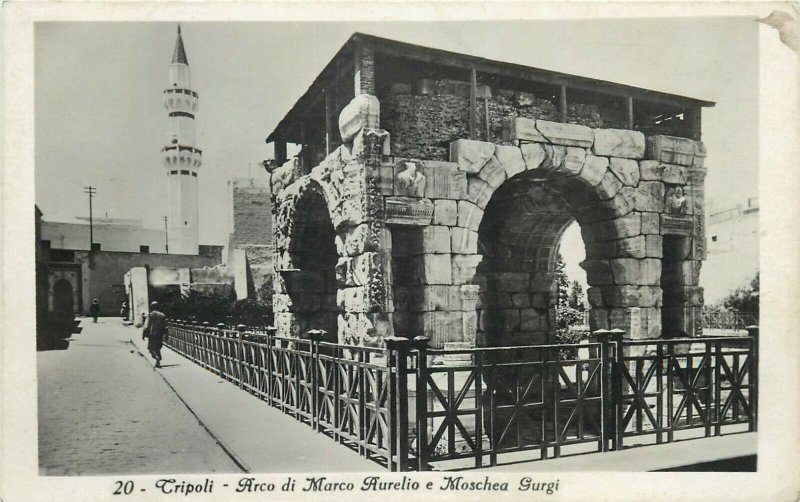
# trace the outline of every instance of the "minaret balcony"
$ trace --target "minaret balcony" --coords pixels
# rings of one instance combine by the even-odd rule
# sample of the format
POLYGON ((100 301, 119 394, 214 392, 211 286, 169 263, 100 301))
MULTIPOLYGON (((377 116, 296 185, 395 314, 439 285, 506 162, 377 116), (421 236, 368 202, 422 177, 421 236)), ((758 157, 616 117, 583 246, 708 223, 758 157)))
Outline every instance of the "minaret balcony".
POLYGON ((180 145, 175 145, 162 148, 162 157, 164 165, 169 169, 174 168, 199 168, 202 163, 202 150, 193 147, 180 145))
POLYGON ((164 91, 163 98, 164 107, 171 112, 180 112, 194 114, 198 108, 198 95, 193 91, 186 89, 168 89, 164 91))
POLYGON ((169 89, 163 90, 164 94, 181 94, 188 95, 192 96, 197 99, 199 97, 197 93, 194 91, 189 89, 177 88, 172 88, 174 89, 169 89))

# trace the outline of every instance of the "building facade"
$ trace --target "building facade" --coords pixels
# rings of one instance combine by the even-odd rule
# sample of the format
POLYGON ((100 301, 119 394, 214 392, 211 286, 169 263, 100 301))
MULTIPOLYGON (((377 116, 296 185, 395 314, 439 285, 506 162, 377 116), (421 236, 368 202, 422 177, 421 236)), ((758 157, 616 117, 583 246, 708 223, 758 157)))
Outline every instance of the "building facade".
POLYGON ((141 253, 166 253, 166 234, 164 230, 143 228, 140 221, 103 218, 94 218, 91 231, 89 225, 84 223, 77 223, 42 221, 42 241, 45 247, 56 249, 107 251, 141 253), (92 241, 90 249, 90 232, 92 241))
POLYGON ((230 230, 226 255, 226 266, 234 273, 237 299, 250 298, 271 306, 271 294, 265 284, 271 285, 273 271, 272 262, 272 229, 271 202, 269 194, 269 187, 265 179, 237 178, 228 181, 228 191, 230 214, 229 226, 230 230))
POLYGON ((747 287, 759 271, 759 209, 758 198, 750 198, 744 204, 723 208, 715 208, 710 205, 707 220, 707 239, 708 255, 703 272, 703 283, 706 302, 710 304, 717 303, 738 288, 747 287))

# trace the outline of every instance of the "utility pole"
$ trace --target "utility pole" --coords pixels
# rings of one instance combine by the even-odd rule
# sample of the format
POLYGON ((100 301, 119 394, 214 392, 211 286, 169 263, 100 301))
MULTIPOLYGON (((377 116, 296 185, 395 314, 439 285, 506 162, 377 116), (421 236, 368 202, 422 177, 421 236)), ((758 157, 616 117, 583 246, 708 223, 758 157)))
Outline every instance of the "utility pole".
POLYGON ((90 185, 84 187, 84 193, 89 194, 89 212, 90 234, 90 246, 89 250, 92 251, 93 247, 93 220, 92 199, 96 192, 96 188, 90 185))
POLYGON ((165 251, 167 255, 169 253, 168 242, 168 217, 166 216, 162 216, 162 220, 164 221, 165 235, 165 251))

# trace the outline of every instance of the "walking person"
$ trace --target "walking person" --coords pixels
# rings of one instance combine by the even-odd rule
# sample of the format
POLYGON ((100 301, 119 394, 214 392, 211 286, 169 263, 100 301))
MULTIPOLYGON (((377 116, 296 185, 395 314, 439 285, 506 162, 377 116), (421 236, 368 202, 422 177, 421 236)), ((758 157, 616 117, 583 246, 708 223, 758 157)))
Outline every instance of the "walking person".
POLYGON ((123 321, 128 321, 128 305, 124 300, 121 306, 120 314, 122 318, 123 321))
POLYGON ((153 301, 150 306, 150 313, 143 329, 143 339, 148 338, 148 350, 156 362, 154 367, 161 368, 161 350, 163 343, 167 337, 166 322, 166 318, 164 314, 158 310, 158 302, 153 301))
POLYGON ((97 324, 98 315, 99 317, 100 307, 99 301, 96 297, 90 305, 90 314, 93 318, 93 322, 97 324))

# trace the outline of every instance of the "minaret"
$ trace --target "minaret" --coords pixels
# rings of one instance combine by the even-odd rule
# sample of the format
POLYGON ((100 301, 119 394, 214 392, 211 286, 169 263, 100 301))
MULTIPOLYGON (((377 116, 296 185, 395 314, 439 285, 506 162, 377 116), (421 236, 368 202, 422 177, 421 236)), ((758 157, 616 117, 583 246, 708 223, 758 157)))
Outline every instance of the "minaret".
POLYGON ((177 38, 169 74, 169 87, 163 92, 163 101, 169 116, 169 134, 167 144, 162 150, 163 164, 167 172, 169 192, 168 238, 169 254, 198 254, 198 171, 202 162, 202 151, 195 147, 195 114, 198 108, 198 94, 191 89, 190 71, 179 25, 177 38))

